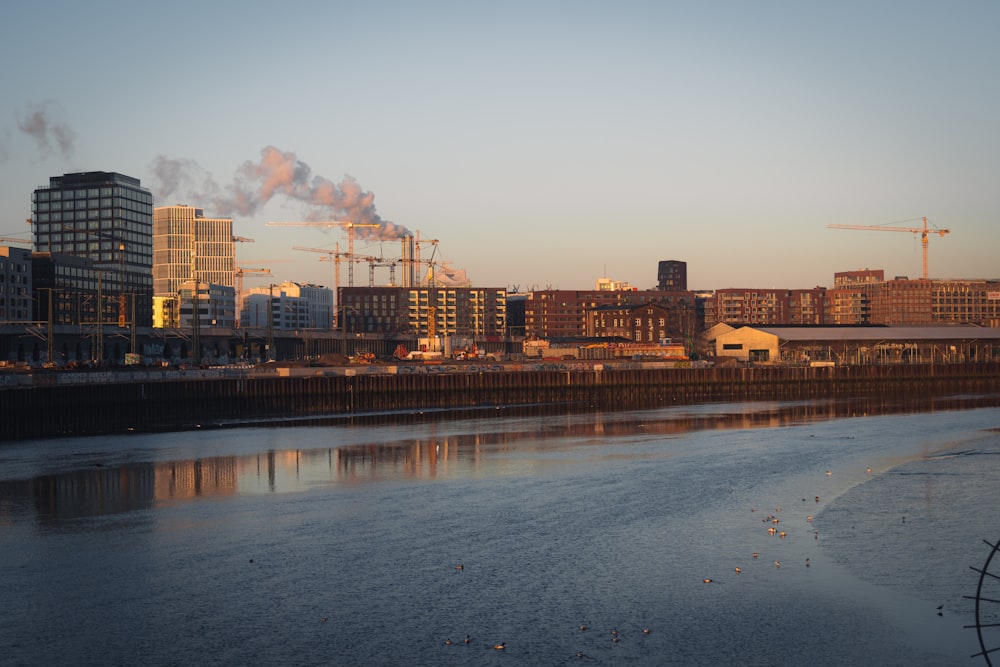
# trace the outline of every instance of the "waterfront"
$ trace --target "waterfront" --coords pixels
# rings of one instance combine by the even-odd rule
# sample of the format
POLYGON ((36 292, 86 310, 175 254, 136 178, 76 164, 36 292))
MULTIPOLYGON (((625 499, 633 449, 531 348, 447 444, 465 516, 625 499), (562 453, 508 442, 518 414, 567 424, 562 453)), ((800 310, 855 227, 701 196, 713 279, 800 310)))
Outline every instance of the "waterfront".
POLYGON ((5 622, 0 630, 0 661, 12 664, 230 664, 361 665, 516 664, 895 665, 984 664, 972 630, 975 572, 1000 534, 1000 500, 997 496, 1000 413, 995 397, 957 397, 899 411, 887 404, 800 401, 691 405, 636 412, 493 417, 360 426, 341 425, 238 429, 17 442, 0 445, 0 553, 4 553, 5 622))

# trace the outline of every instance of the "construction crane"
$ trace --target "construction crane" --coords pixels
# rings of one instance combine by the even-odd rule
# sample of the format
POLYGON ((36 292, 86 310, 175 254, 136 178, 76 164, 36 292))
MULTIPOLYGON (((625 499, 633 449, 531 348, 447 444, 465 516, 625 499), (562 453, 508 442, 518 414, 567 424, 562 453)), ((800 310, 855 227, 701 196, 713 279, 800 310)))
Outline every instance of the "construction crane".
POLYGON ((335 263, 334 275, 335 293, 339 293, 340 282, 340 263, 342 257, 348 257, 349 253, 339 251, 339 244, 338 242, 333 250, 321 248, 316 248, 295 246, 291 249, 302 251, 321 253, 328 256, 320 259, 322 260, 331 261, 335 263))
POLYGON ((390 285, 395 286, 395 266, 402 260, 386 258, 382 257, 366 256, 364 257, 359 257, 357 261, 367 261, 369 264, 369 287, 375 287, 375 281, 374 272, 376 267, 384 267, 389 269, 389 281, 390 285))
POLYGON ((355 223, 351 221, 343 220, 337 221, 315 221, 293 222, 268 222, 266 226, 298 226, 321 227, 329 229, 336 227, 343 227, 347 229, 348 243, 348 254, 352 259, 348 268, 348 282, 349 286, 353 286, 353 263, 354 249, 355 229, 360 228, 377 228, 382 226, 380 224, 372 223, 355 223))
MULTIPOLYGON (((334 297, 336 300, 340 299, 339 287, 341 282, 340 275, 340 266, 341 258, 348 256, 348 253, 339 251, 339 243, 336 243, 333 250, 321 248, 316 248, 293 246, 294 250, 306 251, 326 254, 320 260, 332 261, 335 263, 334 274, 334 282, 335 286, 334 293, 334 297)), ((337 304, 334 305, 334 328, 336 329, 339 321, 337 304)), ((354 258, 351 258, 352 263, 354 258)))
POLYGON ((420 264, 427 263, 429 275, 433 276, 433 259, 436 252, 439 241, 438 239, 421 239, 419 229, 414 240, 415 250, 415 256, 413 260, 417 267, 417 272, 420 272, 420 264), (421 260, 421 252, 420 248, 422 244, 429 244, 433 247, 430 260, 421 260))
POLYGON ((272 274, 269 268, 260 268, 236 267, 234 272, 236 276, 237 280, 236 309, 236 329, 241 328, 242 292, 243 294, 243 280, 245 275, 249 275, 268 276, 272 274))
POLYGON ((922 218, 922 227, 869 226, 837 224, 830 224, 827 228, 861 230, 905 232, 919 234, 921 238, 923 279, 928 279, 929 275, 928 270, 928 256, 929 236, 934 233, 942 237, 950 233, 949 229, 928 228, 928 219, 925 217, 922 218))
POLYGON ((233 236, 232 239, 233 242, 251 243, 255 242, 255 239, 239 236, 233 236))
POLYGON ((12 237, 0 236, 0 243, 15 243, 30 244, 33 242, 29 239, 25 239, 17 238, 12 237))

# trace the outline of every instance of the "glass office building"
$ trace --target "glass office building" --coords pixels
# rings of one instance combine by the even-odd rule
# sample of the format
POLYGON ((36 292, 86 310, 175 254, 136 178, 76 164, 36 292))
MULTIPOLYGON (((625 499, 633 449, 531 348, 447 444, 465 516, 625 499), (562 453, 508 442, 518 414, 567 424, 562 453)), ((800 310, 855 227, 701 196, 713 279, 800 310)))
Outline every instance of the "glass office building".
POLYGON ((106 307, 117 315, 111 320, 130 325, 150 326, 152 319, 153 278, 152 271, 153 254, 152 227, 153 197, 138 179, 113 172, 84 172, 51 177, 48 186, 37 187, 32 196, 32 226, 34 251, 56 257, 63 254, 87 259, 100 274, 102 292, 110 303, 106 307))

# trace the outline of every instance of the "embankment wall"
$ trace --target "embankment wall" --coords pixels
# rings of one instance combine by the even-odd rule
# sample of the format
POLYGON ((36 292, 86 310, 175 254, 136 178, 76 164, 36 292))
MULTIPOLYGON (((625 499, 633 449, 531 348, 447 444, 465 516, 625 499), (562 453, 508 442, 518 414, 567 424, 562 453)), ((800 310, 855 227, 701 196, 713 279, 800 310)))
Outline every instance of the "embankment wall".
POLYGON ((992 363, 942 365, 623 369, 606 368, 487 373, 377 374, 218 378, 147 382, 110 382, 68 385, 55 383, 0 390, 0 441, 136 431, 177 430, 298 418, 347 417, 380 413, 540 405, 576 405, 582 409, 619 410, 701 402, 841 398, 882 394, 925 396, 961 393, 984 394, 1000 392, 1000 364, 992 363))

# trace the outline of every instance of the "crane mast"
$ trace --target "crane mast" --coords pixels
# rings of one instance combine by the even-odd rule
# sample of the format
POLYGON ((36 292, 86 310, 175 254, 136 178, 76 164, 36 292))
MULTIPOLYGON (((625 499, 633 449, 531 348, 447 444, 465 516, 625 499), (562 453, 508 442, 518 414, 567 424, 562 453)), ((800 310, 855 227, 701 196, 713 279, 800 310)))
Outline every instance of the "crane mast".
POLYGON ((243 287, 243 280, 245 275, 261 275, 259 276, 271 275, 270 269, 264 268, 259 268, 237 267, 235 272, 237 279, 236 310, 235 314, 236 318, 236 328, 241 329, 241 323, 242 301, 243 287))

